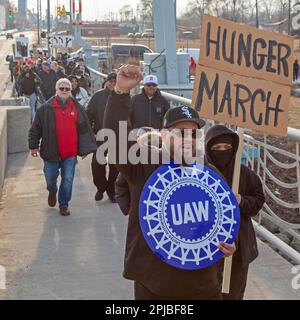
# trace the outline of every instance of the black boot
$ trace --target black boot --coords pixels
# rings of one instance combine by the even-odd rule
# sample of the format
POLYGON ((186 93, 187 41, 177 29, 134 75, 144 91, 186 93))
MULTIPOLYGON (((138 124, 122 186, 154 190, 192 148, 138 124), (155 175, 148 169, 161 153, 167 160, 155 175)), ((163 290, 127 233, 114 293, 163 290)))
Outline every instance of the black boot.
POLYGON ((101 201, 103 198, 103 192, 98 190, 96 194, 95 195, 95 201, 101 201))

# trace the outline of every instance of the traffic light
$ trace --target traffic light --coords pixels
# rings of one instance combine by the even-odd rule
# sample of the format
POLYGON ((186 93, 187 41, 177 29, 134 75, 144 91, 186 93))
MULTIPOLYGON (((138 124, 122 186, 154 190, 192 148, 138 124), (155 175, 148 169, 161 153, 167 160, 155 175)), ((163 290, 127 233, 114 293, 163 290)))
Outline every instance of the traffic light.
POLYGON ((67 13, 66 15, 66 10, 64 4, 61 9, 61 15, 62 17, 66 17, 67 13))
POLYGON ((13 19, 13 12, 12 8, 9 8, 8 11, 8 19, 11 20, 13 19))
POLYGON ((57 16, 61 16, 61 8, 59 4, 57 7, 57 16))

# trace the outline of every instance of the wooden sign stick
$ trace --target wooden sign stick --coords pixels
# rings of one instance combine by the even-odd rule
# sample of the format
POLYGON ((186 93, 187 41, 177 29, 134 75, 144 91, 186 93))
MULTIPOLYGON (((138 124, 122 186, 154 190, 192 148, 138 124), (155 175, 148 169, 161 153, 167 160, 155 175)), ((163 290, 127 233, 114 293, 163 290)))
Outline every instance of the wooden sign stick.
MULTIPOLYGON (((239 189, 240 171, 242 155, 243 148, 244 142, 243 136, 244 134, 244 129, 239 127, 238 128, 237 133, 239 137, 239 146, 236 154, 234 170, 233 177, 232 190, 234 194, 238 194, 239 189)), ((224 259, 223 281, 222 288, 222 293, 227 293, 227 295, 230 291, 231 270, 232 264, 232 258, 233 256, 224 259)))

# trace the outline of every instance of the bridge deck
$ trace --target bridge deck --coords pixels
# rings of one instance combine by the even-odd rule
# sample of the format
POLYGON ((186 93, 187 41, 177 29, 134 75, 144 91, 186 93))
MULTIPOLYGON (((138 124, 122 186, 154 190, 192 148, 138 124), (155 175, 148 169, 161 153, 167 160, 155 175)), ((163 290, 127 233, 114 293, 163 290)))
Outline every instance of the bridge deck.
MULTIPOLYGON (((0 208, 0 264, 6 268, 7 276, 7 290, 0 290, 0 299, 133 299, 133 288, 132 283, 122 278, 123 258, 127 219, 120 212, 116 204, 112 204, 106 199, 97 204, 93 199, 95 190, 92 181, 90 169, 90 158, 83 160, 79 159, 74 185, 73 199, 71 205, 72 215, 68 217, 60 217, 57 209, 47 208, 47 195, 42 168, 42 161, 33 158, 25 153, 10 156, 8 162, 7 176, 0 208)), ((246 295, 246 299, 300 299, 300 291, 292 290, 291 283, 293 276, 291 272, 292 265, 277 254, 265 244, 259 241, 260 256, 251 266, 246 295)))

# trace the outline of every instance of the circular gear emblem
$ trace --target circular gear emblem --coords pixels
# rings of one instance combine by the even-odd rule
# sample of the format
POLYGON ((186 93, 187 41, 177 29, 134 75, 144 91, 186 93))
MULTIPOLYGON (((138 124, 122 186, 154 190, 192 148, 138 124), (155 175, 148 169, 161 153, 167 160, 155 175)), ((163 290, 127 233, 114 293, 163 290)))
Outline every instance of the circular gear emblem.
POLYGON ((184 167, 170 163, 161 166, 153 172, 144 187, 139 204, 139 220, 144 237, 151 249, 162 261, 174 267, 190 270, 205 268, 215 263, 225 255, 218 249, 219 242, 233 243, 237 237, 240 221, 239 207, 235 197, 227 183, 216 173, 208 167, 198 164, 184 167))

